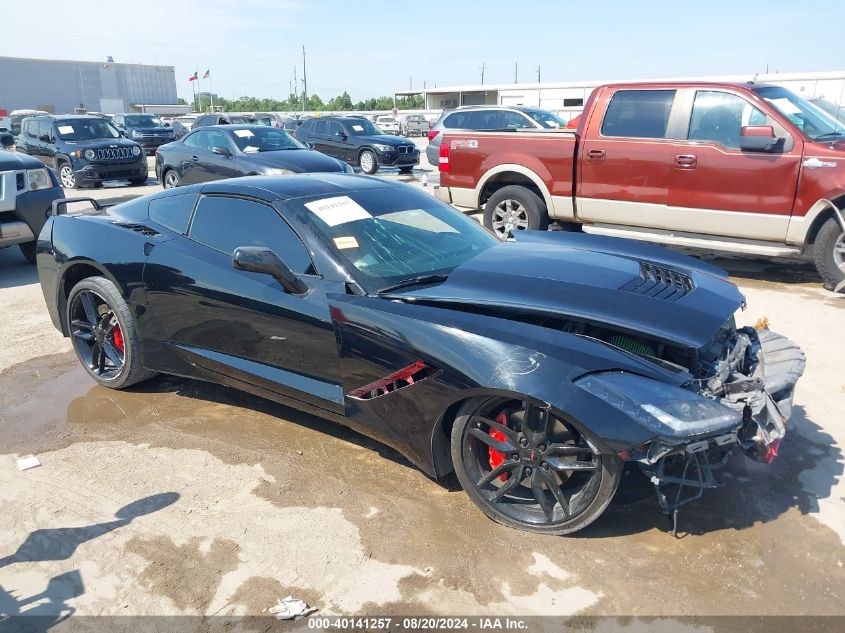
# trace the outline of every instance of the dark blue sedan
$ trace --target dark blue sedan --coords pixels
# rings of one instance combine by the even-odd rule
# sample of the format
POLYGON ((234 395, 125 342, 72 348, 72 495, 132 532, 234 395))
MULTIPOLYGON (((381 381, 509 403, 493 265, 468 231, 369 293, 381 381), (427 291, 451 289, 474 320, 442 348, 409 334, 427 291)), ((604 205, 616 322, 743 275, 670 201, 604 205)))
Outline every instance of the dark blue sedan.
POLYGON ((165 188, 169 188, 233 177, 255 175, 285 175, 303 173, 332 172, 348 173, 353 170, 346 163, 309 149, 281 129, 255 125, 221 125, 195 129, 178 141, 161 146, 156 155, 156 175, 165 188))

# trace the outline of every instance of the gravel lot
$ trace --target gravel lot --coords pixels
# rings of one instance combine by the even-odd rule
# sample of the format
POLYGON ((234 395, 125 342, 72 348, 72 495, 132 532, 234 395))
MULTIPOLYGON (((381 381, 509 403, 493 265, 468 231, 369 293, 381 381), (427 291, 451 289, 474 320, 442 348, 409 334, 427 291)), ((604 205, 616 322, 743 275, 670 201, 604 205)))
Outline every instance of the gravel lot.
MULTIPOLYGON (((305 599, 325 614, 599 614, 604 615, 845 614, 845 491, 842 450, 845 445, 845 347, 842 340, 845 298, 824 291, 809 264, 751 259, 711 259, 728 268, 749 301, 742 325, 767 317, 772 328, 801 344, 808 357, 807 373, 799 385, 792 427, 772 467, 735 459, 722 487, 680 513, 681 539, 673 539, 649 488, 637 479, 624 483, 621 496, 600 520, 573 538, 541 537, 504 528, 484 518, 452 481, 436 484, 393 451, 335 424, 225 388, 177 378, 160 378, 123 393, 93 385, 49 320, 35 272, 14 248, 0 251, 0 510, 0 613, 26 612, 39 605, 86 614, 258 614, 289 594, 305 599), (43 466, 20 473, 14 459, 28 453, 38 454, 43 466)), ((150 192, 159 186, 95 190, 97 198, 150 192)), ((419 169, 409 178, 418 183, 429 172, 419 169)))

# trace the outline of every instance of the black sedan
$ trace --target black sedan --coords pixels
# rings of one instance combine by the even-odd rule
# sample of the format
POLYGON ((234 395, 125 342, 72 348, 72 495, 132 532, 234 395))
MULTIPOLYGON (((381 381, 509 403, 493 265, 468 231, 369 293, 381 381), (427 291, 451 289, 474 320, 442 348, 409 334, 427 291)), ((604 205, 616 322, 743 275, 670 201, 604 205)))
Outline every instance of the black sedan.
MULTIPOLYGON (((769 331, 734 327, 733 314, 745 301, 722 270, 647 243, 565 232, 521 232, 516 241, 501 242, 472 220, 420 190, 400 183, 338 173, 274 178, 244 178, 160 192, 87 215, 52 215, 41 234, 37 253, 39 277, 52 322, 71 341, 81 364, 96 383, 119 390, 163 373, 221 383, 331 419, 391 445, 429 475, 440 478, 453 470, 469 497, 490 517, 512 527, 549 534, 564 534, 583 528, 601 515, 613 497, 626 463, 647 473, 667 514, 715 483, 713 475, 734 450, 765 462, 774 459, 790 413, 794 386, 804 368, 804 354, 789 341, 769 331)), ((762 471, 743 471, 753 479, 762 471)))
POLYGON ((316 151, 309 150, 283 130, 265 126, 227 125, 194 129, 180 140, 160 147, 156 155, 155 170, 158 178, 165 188, 170 188, 220 179, 251 175, 287 175, 297 173, 326 172, 352 172, 346 164, 316 151))
POLYGON ((409 173, 420 161, 420 152, 416 145, 411 141, 400 136, 389 135, 384 133, 370 121, 362 117, 349 116, 308 118, 298 128, 295 133, 296 138, 307 146, 344 161, 348 164, 360 167, 365 174, 375 174, 381 166, 398 167, 401 173, 409 173))

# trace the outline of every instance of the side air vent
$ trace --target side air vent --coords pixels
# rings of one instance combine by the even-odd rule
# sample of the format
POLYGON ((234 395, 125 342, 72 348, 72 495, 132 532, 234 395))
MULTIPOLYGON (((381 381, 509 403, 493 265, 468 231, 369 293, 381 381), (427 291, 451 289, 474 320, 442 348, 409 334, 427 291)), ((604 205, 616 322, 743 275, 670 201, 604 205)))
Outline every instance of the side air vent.
POLYGON ((693 290, 694 286, 691 278, 685 274, 642 261, 640 267, 640 276, 621 286, 620 290, 664 300, 675 301, 683 297, 693 290))
POLYGON ((351 398, 362 400, 368 400, 380 397, 420 382, 434 375, 438 371, 421 361, 418 361, 384 378, 354 390, 347 395, 351 398))
POLYGON ((160 232, 145 225, 135 223, 115 222, 116 226, 117 225, 142 234, 148 237, 156 237, 161 235, 160 232))
POLYGON ((25 189, 25 179, 24 172, 16 172, 16 187, 18 191, 25 189))

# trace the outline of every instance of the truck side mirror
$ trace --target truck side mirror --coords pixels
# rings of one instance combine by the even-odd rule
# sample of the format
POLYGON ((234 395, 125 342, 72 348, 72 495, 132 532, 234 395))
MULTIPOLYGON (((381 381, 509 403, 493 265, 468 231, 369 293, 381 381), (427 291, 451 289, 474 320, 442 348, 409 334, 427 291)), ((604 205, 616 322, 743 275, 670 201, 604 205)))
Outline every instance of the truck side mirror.
POLYGON ((264 247, 242 246, 235 249, 232 256, 232 266, 238 270, 268 274, 278 281, 287 293, 301 295, 308 291, 308 285, 297 277, 291 270, 271 249, 264 247))
POLYGON ((775 137, 773 126, 763 125, 758 126, 742 126, 740 133, 740 149, 747 151, 770 152, 775 151, 783 146, 783 139, 775 137))
POLYGON ((0 146, 5 149, 11 149, 15 144, 15 138, 13 134, 3 131, 5 132, 0 132, 0 146))

